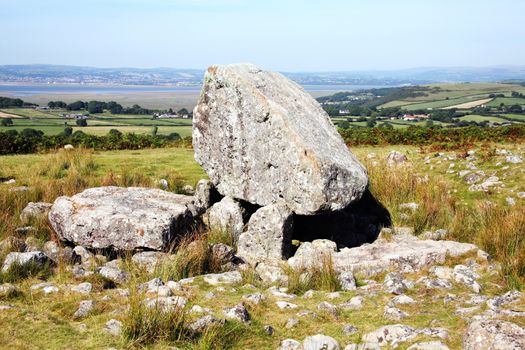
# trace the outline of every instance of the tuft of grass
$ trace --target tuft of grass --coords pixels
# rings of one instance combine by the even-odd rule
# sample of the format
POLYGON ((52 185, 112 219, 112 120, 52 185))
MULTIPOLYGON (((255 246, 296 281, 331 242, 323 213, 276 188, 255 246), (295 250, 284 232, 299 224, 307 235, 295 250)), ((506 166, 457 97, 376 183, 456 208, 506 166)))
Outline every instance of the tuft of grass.
POLYGON ((145 296, 139 293, 134 293, 130 298, 130 304, 123 320, 122 335, 129 346, 143 346, 163 341, 174 342, 181 340, 187 335, 184 327, 185 315, 183 308, 177 308, 169 310, 165 310, 160 306, 150 307, 146 306, 143 300, 145 296))
POLYGON ((246 327, 237 322, 227 322, 221 326, 215 326, 207 328, 205 332, 201 336, 196 343, 193 349, 198 350, 225 350, 234 348, 239 339, 245 335, 246 327))
POLYGON ((235 235, 229 230, 224 230, 213 228, 215 229, 210 229, 207 234, 207 239, 210 244, 215 244, 222 243, 234 248, 237 246, 237 241, 235 235))
POLYGON ((338 275, 334 268, 331 256, 329 255, 325 255, 319 265, 301 269, 294 269, 288 266, 283 267, 288 277, 288 292, 291 293, 300 295, 311 289, 332 292, 342 289, 338 277, 338 275))
POLYGON ((30 262, 23 264, 15 262, 11 265, 7 271, 0 273, 0 283, 13 283, 21 281, 30 278, 48 279, 47 278, 52 275, 52 271, 50 263, 46 263, 41 265, 31 260, 30 262))
POLYGON ((485 202, 481 202, 474 208, 465 208, 458 212, 454 219, 451 232, 455 239, 463 241, 472 241, 501 263, 503 276, 506 281, 509 288, 521 290, 525 288, 525 206, 520 204, 513 207, 503 207, 485 202))

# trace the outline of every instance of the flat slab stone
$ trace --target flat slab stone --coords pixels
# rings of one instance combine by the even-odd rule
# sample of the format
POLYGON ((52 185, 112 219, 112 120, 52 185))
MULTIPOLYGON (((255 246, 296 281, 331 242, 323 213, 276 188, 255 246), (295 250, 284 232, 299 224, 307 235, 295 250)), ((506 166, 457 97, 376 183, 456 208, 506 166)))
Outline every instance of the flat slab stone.
POLYGON ((418 271, 424 268, 444 263, 448 256, 455 257, 480 250, 476 245, 451 241, 419 240, 416 236, 404 235, 389 242, 381 239, 372 243, 353 248, 344 248, 337 252, 333 246, 330 247, 319 243, 330 241, 323 240, 315 241, 311 243, 307 242, 304 249, 300 246, 295 255, 288 260, 288 264, 293 268, 310 267, 322 263, 324 256, 331 256, 335 270, 339 272, 346 271, 359 272, 369 276, 393 269, 400 272, 408 273, 418 271))
POLYGON ((166 250, 177 235, 187 232, 193 222, 191 213, 188 206, 193 204, 194 197, 175 194, 157 189, 139 188, 135 187, 125 188, 109 186, 88 189, 71 197, 58 197, 49 212, 49 219, 53 228, 61 239, 88 248, 112 248, 120 250, 134 250, 140 248, 156 250, 166 250))

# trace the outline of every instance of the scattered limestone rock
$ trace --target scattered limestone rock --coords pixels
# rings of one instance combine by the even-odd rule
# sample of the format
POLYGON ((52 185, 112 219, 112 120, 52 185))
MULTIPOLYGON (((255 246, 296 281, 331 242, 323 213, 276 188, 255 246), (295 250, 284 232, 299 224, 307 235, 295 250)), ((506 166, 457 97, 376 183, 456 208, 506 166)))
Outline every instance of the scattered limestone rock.
POLYGON ((242 282, 242 277, 239 271, 228 271, 228 272, 213 274, 208 274, 203 276, 204 281, 211 285, 215 286, 223 284, 237 284, 241 282, 242 282))
POLYGON ((99 274, 108 279, 116 283, 122 283, 126 282, 128 278, 128 274, 124 271, 117 267, 107 266, 102 266, 98 271, 99 274))
POLYGON ((507 156, 505 160, 507 163, 516 164, 524 163, 523 162, 523 160, 521 156, 515 155, 509 155, 511 156, 507 156))
POLYGON ((189 328, 192 332, 197 333, 202 333, 204 332, 211 327, 215 327, 224 325, 225 321, 223 319, 219 319, 211 315, 205 315, 189 325, 189 328))
POLYGON ((397 151, 391 151, 386 158, 387 163, 389 166, 393 166, 402 164, 408 161, 408 160, 407 156, 397 151))
POLYGON ((412 283, 404 279, 404 277, 401 273, 389 272, 385 277, 383 284, 383 288, 385 292, 399 295, 404 293, 404 291, 413 287, 412 283))
POLYGON ((345 325, 344 324, 342 331, 345 336, 349 336, 354 334, 358 332, 359 330, 356 326, 349 324, 345 325))
POLYGON ((287 283, 288 277, 281 267, 264 263, 259 263, 256 268, 256 272, 264 283, 271 283, 269 284, 278 283, 287 283))
POLYGON ((112 320, 107 321, 103 330, 110 334, 115 336, 119 336, 121 333, 122 323, 119 321, 114 319, 110 319, 112 320))
POLYGON ((72 291, 77 292, 83 294, 87 294, 91 293, 92 289, 92 284, 88 282, 84 282, 70 288, 72 291))
POLYGON ((293 339, 285 339, 280 342, 280 346, 276 349, 279 350, 301 350, 301 343, 293 339))
POLYGON ((177 296, 171 296, 167 297, 161 296, 156 296, 158 297, 149 298, 145 300, 145 305, 149 308, 158 308, 165 312, 169 312, 184 308, 187 303, 187 299, 183 297, 177 296))
POLYGON ((188 205, 194 203, 194 198, 160 190, 134 187, 126 188, 109 186, 105 187, 91 188, 71 197, 58 197, 49 213, 49 219, 55 231, 61 239, 89 248, 112 248, 129 251, 141 248, 156 250, 168 249, 176 236, 188 232, 193 221, 188 205))
POLYGON ((361 296, 353 296, 349 301, 339 304, 338 307, 345 310, 352 310, 359 309, 363 307, 363 297, 361 296))
POLYGON ((132 256, 132 261, 140 267, 144 269, 150 273, 153 273, 155 269, 167 256, 167 254, 161 252, 151 251, 145 251, 143 252, 138 252, 132 256))
POLYGON ((299 324, 299 320, 295 318, 289 318, 286 323, 285 326, 286 329, 290 329, 294 328, 299 324))
POLYGON ((93 309, 97 303, 93 300, 84 300, 80 302, 80 304, 78 310, 74 313, 73 317, 76 319, 84 318, 89 315, 89 314, 93 309))
POLYGON ((323 311, 335 316, 337 315, 337 307, 334 305, 325 301, 324 301, 320 303, 319 304, 317 308, 319 311, 323 311))
POLYGON ((391 306, 386 306, 384 310, 383 316, 387 319, 392 320, 399 320, 401 319, 409 316, 409 314, 395 307, 391 306))
POLYGON ((350 291, 355 290, 357 289, 355 277, 351 271, 343 271, 338 275, 338 279, 341 286, 341 290, 346 291, 350 291))
POLYGON ((303 340, 303 350, 340 350, 339 344, 334 338, 320 334, 315 335, 307 337, 303 340))
POLYGON ((193 133, 193 142, 196 160, 205 170, 221 194, 262 206, 270 205, 281 200, 294 212, 301 215, 309 215, 324 210, 341 210, 362 196, 368 181, 365 169, 350 152, 328 116, 314 99, 295 83, 278 73, 263 71, 252 65, 238 65, 219 65, 210 67, 205 74, 204 84, 198 105, 194 108, 193 133))
POLYGON ((463 284, 467 287, 472 289, 475 293, 479 293, 481 291, 481 287, 476 280, 479 276, 479 275, 466 266, 462 265, 455 265, 453 275, 455 281, 463 284))
POLYGON ((435 231, 427 231, 422 234, 422 238, 428 240, 435 240, 437 241, 445 239, 445 238, 448 234, 448 231, 444 229, 439 229, 435 231))
POLYGON ((277 301, 276 304, 281 310, 288 309, 295 309, 299 306, 297 305, 289 302, 283 301, 277 301))
POLYGON ((51 264, 51 260, 44 253, 40 251, 33 251, 31 252, 26 252, 22 253, 18 252, 12 252, 7 255, 4 261, 2 268, 2 272, 8 271, 11 266, 16 263, 20 265, 25 265, 31 263, 33 263, 42 268, 46 264, 51 264))
POLYGON ((50 209, 51 209, 52 205, 51 203, 39 202, 29 202, 26 206, 22 211, 20 215, 21 221, 26 222, 32 219, 38 218, 46 216, 50 209))
POLYGON ((490 349, 521 349, 525 348, 525 328, 510 322, 499 320, 487 320, 483 321, 475 321, 470 324, 463 338, 463 349, 467 350, 490 349))
POLYGON ((231 308, 226 309, 224 313, 226 317, 232 319, 245 323, 249 321, 250 320, 250 316, 248 312, 242 303, 241 303, 231 308))
POLYGON ((449 347, 440 341, 432 341, 428 342, 419 342, 414 344, 407 348, 407 350, 449 350, 449 347))
POLYGON ((17 290, 15 286, 10 283, 3 283, 5 284, 0 284, 0 298, 3 297, 8 297, 12 295, 16 294, 17 290))
POLYGON ((48 282, 42 282, 44 283, 39 283, 31 286, 30 289, 31 290, 44 292, 42 293, 47 294, 55 293, 59 291, 59 288, 52 283, 48 282))
POLYGON ((244 301, 257 305, 259 304, 267 298, 262 294, 260 293, 253 293, 255 294, 244 295, 242 298, 244 301))
POLYGON ((267 261, 278 261, 289 258, 291 254, 291 248, 293 221, 293 216, 291 211, 282 203, 265 206, 257 210, 251 217, 248 224, 248 230, 239 236, 237 247, 237 255, 241 257, 250 264, 255 265, 260 262, 267 261))

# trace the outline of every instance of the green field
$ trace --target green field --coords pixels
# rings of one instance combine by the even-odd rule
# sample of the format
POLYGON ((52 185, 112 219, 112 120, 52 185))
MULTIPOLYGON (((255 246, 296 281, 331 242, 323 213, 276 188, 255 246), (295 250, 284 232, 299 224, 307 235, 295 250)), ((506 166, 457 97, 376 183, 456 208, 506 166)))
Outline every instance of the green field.
POLYGON ((497 107, 501 105, 502 103, 506 106, 516 105, 525 105, 525 99, 523 98, 515 98, 507 97, 503 98, 499 97, 487 104, 487 105, 491 107, 497 107))
POLYGON ((525 87, 519 85, 490 83, 463 83, 459 84, 439 84, 425 85, 425 87, 434 88, 439 88, 439 90, 423 91, 424 96, 411 97, 388 102, 380 106, 380 108, 397 107, 402 107, 408 110, 435 108, 442 108, 486 98, 491 94, 504 94, 506 98, 498 98, 488 104, 489 106, 496 107, 502 102, 509 105, 514 104, 525 104, 525 99, 518 99, 510 97, 512 91, 525 93, 525 87))
POLYGON ((62 110, 56 110, 42 111, 29 108, 8 108, 0 110, 0 112, 18 116, 22 118, 12 118, 13 126, 5 127, 0 126, 0 131, 11 130, 15 130, 20 131, 27 128, 31 128, 43 131, 45 134, 54 135, 61 133, 66 126, 72 126, 74 131, 80 130, 86 133, 100 136, 106 134, 112 129, 116 129, 124 133, 148 134, 152 132, 154 126, 158 127, 157 133, 161 135, 167 135, 173 133, 177 133, 182 137, 191 136, 191 131, 192 119, 152 119, 152 117, 147 115, 116 115, 107 113, 95 114, 90 117, 87 127, 77 127, 75 121, 76 120, 66 119, 60 115, 75 113, 62 110))
POLYGON ((469 121, 482 122, 484 121, 501 123, 509 122, 506 120, 498 117, 492 116, 471 115, 470 115, 466 115, 466 116, 460 118, 460 120, 465 121, 469 121))

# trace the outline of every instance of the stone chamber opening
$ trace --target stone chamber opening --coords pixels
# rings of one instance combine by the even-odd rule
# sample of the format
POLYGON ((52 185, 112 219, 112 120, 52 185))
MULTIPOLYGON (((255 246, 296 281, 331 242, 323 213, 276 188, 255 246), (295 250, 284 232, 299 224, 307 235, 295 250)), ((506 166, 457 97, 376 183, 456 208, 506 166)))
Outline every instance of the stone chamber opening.
POLYGON ((336 242, 339 249, 346 247, 356 247, 366 243, 373 243, 377 238, 382 227, 391 227, 392 223, 390 213, 367 189, 360 200, 339 211, 323 213, 316 215, 295 215, 292 240, 297 240, 303 242, 318 239, 327 239, 336 242))

